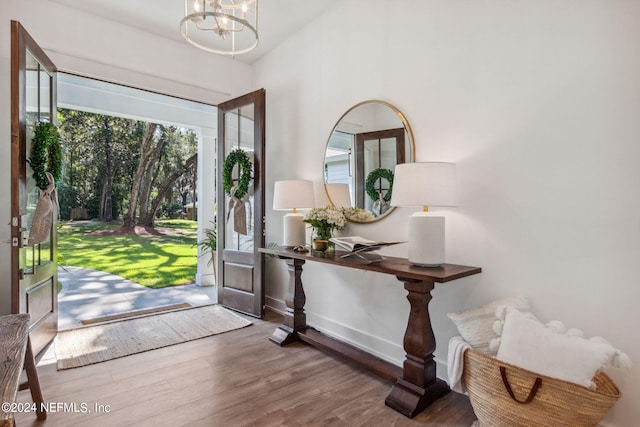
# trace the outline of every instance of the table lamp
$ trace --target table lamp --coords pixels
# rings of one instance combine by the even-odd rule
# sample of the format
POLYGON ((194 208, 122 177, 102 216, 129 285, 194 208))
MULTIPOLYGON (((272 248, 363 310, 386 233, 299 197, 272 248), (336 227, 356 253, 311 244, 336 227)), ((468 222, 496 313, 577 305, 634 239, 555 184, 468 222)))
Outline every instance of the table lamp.
POLYGON ((398 163, 395 170, 391 206, 423 206, 423 212, 416 212, 409 216, 408 260, 415 265, 423 267, 437 267, 445 263, 445 220, 444 216, 428 212, 428 206, 457 206, 456 164, 441 162, 398 163))
POLYGON ((315 200, 313 182, 305 180, 286 180, 275 182, 274 191, 273 210, 292 210, 292 212, 286 214, 283 218, 284 237, 283 246, 289 247, 293 247, 305 244, 305 226, 303 222, 304 215, 297 212, 297 209, 310 209, 315 207, 315 200))
POLYGON ((349 188, 349 184, 339 183, 329 183, 325 185, 326 191, 330 200, 334 206, 338 208, 342 207, 347 208, 352 207, 351 197, 349 188))

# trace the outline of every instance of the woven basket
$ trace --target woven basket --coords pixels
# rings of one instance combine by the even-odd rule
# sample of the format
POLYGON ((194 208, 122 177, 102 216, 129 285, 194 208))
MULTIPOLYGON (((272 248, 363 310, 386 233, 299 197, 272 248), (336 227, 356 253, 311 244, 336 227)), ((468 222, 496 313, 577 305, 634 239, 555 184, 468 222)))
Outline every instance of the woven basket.
POLYGON ((482 427, 505 426, 511 427, 520 426, 595 426, 620 397, 619 390, 609 377, 603 373, 599 373, 593 378, 597 388, 592 390, 579 385, 554 378, 547 377, 498 360, 492 357, 474 350, 466 350, 464 357, 464 381, 475 413, 482 427))

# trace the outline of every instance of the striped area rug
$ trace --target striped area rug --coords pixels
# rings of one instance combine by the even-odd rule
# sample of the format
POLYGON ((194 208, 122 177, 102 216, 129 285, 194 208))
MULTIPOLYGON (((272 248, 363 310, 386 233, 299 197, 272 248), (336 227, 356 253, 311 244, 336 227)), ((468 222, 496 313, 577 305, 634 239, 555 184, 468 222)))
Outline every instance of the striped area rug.
POLYGON ((178 310, 79 328, 60 332, 55 341, 55 351, 57 359, 57 370, 63 370, 88 365, 206 337, 245 327, 252 324, 249 320, 219 305, 210 305, 178 310))

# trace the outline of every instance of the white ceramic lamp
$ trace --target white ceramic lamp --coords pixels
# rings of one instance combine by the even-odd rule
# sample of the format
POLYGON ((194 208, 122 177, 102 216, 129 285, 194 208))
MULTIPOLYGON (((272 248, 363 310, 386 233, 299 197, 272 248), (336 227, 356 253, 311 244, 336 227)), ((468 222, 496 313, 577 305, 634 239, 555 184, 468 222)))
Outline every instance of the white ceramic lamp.
POLYGON ((284 236, 283 245, 287 247, 292 247, 305 244, 305 228, 303 220, 304 215, 296 211, 299 209, 312 209, 315 205, 315 200, 313 182, 304 180, 287 180, 275 182, 273 208, 275 210, 293 210, 283 217, 284 236))
POLYGON ((420 162, 400 164, 395 169, 391 206, 424 206, 423 212, 416 212, 409 217, 409 239, 408 258, 411 263, 423 267, 437 267, 445 263, 445 220, 444 216, 428 212, 428 206, 457 206, 457 185, 455 164, 440 162, 420 162))

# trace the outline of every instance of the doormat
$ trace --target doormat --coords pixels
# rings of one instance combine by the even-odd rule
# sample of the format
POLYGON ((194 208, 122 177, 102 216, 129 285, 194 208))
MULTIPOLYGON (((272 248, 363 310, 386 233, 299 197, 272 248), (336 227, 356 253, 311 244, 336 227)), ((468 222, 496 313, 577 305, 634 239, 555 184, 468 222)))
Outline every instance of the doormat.
POLYGON ((58 370, 62 370, 84 366, 202 338, 238 329, 251 325, 250 321, 218 305, 204 306, 127 319, 98 325, 82 327, 60 332, 55 341, 55 350, 58 370))
POLYGON ((90 319, 81 320, 82 325, 90 325, 118 320, 161 312, 187 308, 191 307, 191 305, 187 303, 168 305, 146 309, 132 311, 90 319))

